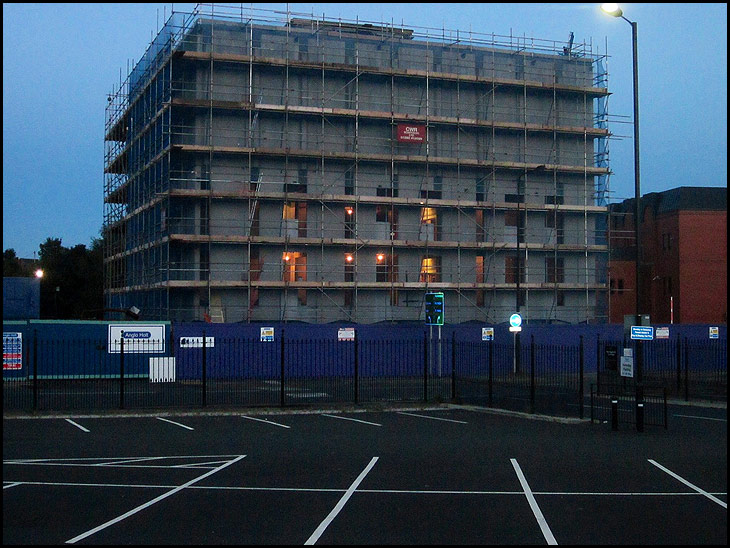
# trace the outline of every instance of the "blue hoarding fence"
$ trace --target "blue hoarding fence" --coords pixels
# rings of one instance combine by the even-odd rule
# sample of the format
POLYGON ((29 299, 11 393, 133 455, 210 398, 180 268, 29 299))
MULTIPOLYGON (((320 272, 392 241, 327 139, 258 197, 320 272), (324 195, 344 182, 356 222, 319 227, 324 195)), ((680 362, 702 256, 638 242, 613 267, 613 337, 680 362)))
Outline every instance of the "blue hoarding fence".
MULTIPOLYGON (((487 328, 490 336, 484 338, 482 325, 444 326, 442 333, 421 325, 391 326, 276 324, 272 325, 202 324, 147 325, 140 323, 73 326, 39 322, 4 326, 4 332, 21 334, 7 343, 21 338, 22 358, 4 365, 4 410, 48 410, 231 406, 286 406, 329 403, 456 401, 527 412, 582 417, 589 386, 595 383, 597 392, 613 383, 630 384, 633 380, 620 377, 616 364, 626 348, 638 343, 620 339, 621 328, 593 332, 587 327, 561 332, 570 336, 556 336, 557 328, 524 329, 518 361, 506 325, 487 328)), ((687 398, 709 397, 727 400, 727 362, 726 339, 709 339, 706 327, 697 330, 704 338, 684 336, 643 342, 645 383, 661 383, 674 396, 687 398)))

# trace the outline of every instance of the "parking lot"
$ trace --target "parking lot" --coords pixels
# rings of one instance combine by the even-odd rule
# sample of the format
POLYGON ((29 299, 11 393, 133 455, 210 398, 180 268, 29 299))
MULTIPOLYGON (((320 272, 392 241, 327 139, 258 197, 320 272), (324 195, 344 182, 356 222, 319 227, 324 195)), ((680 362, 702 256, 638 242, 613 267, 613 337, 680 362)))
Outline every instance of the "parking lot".
POLYGON ((610 430, 612 425, 491 411, 475 407, 444 405, 427 407, 272 410, 243 411, 213 414, 66 415, 49 418, 5 418, 3 430, 3 539, 5 544, 676 544, 727 544, 727 408, 670 407, 669 428, 610 430))

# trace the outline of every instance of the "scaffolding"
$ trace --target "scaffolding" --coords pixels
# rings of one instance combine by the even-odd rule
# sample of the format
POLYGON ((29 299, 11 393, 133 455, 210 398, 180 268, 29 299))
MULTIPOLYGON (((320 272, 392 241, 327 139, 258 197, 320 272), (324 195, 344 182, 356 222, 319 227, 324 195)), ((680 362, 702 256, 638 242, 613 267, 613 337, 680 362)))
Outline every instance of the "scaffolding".
POLYGON ((192 13, 173 13, 128 76, 108 98, 105 135, 105 293, 108 308, 139 307, 149 319, 228 321, 423 321, 423 295, 430 290, 445 291, 447 321, 503 322, 517 308, 529 321, 606 322, 606 298, 608 158, 603 56, 593 53, 591 45, 391 25, 364 21, 345 21, 238 6, 199 4, 192 13))

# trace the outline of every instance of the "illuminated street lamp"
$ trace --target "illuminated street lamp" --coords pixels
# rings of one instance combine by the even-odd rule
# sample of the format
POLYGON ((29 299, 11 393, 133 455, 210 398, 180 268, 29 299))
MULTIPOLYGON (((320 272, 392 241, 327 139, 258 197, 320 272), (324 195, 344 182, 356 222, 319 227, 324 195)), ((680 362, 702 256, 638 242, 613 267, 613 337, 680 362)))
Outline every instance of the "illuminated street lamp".
POLYGON ((36 278, 40 279, 43 277, 44 273, 45 272, 41 269, 37 269, 34 274, 36 278))
MULTIPOLYGON (((638 72, 637 24, 624 17, 623 12, 617 4, 610 3, 601 5, 602 11, 614 17, 620 17, 630 24, 632 29, 633 73, 634 158, 634 175, 635 189, 634 222, 636 252, 635 257, 636 292, 635 319, 632 323, 636 325, 642 324, 640 313, 641 297, 640 269, 641 259, 641 247, 640 232, 641 216, 640 199, 641 195, 640 186, 639 139, 639 107, 638 72)), ((643 391, 643 374, 642 370, 643 354, 642 342, 637 339, 636 350, 636 403, 637 407, 636 424, 638 431, 643 431, 643 408, 644 404, 643 391)))
POLYGON ((639 129, 639 103, 638 78, 637 23, 626 18, 617 3, 605 3, 601 5, 602 11, 609 15, 622 18, 630 24, 632 28, 633 70, 633 101, 634 133, 634 181, 635 185, 634 222, 636 253, 636 279, 635 312, 637 319, 640 313, 641 293, 641 287, 639 277, 640 272, 641 250, 640 229, 641 219, 640 198, 641 200, 640 181, 639 129))

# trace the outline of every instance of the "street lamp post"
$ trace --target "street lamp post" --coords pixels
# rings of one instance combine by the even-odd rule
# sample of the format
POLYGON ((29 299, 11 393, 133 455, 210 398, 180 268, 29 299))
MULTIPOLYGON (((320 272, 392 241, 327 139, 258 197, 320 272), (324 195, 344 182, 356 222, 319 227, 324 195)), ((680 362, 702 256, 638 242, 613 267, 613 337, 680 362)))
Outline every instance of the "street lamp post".
POLYGON ((601 9, 606 13, 615 17, 620 17, 629 23, 632 29, 633 73, 633 93, 634 143, 634 224, 636 251, 636 292, 635 315, 640 315, 641 299, 641 287, 639 280, 641 253, 641 239, 640 234, 641 214, 640 203, 641 199, 640 180, 639 125, 639 102, 638 79, 637 23, 631 21, 624 16, 623 12, 617 4, 601 4, 601 9))
MULTIPOLYGON (((639 142, 639 107, 638 72, 637 23, 626 18, 618 4, 609 3, 601 5, 602 11, 614 17, 620 17, 630 24, 632 29, 633 77, 634 159, 634 225, 636 250, 635 257, 635 288, 635 323, 641 324, 640 314, 641 300, 640 266, 641 262, 641 239, 640 234, 641 214, 640 165, 639 142)), ((636 349, 637 375, 637 388, 636 392, 637 406, 642 412, 637 414, 637 430, 643 431, 643 384, 642 373, 643 350, 641 341, 637 341, 636 349)))

